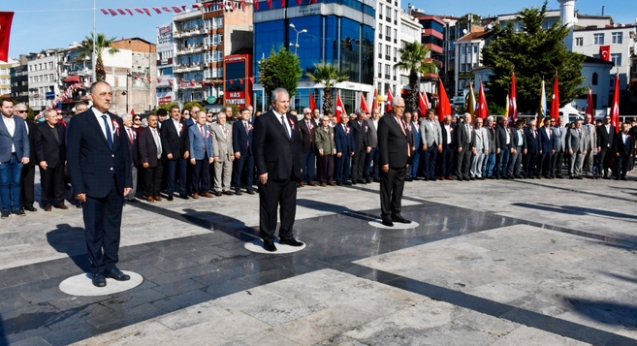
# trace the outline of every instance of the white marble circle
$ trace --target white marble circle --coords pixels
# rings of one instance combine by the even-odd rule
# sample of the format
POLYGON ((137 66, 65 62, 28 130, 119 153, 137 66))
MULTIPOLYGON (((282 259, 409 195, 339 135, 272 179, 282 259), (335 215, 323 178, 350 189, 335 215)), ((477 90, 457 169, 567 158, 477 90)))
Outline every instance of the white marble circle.
POLYGON ((393 230, 400 229, 398 230, 409 229, 413 229, 419 226, 418 222, 411 221, 411 223, 407 224, 395 222, 393 227, 390 227, 382 224, 382 219, 378 219, 373 221, 369 221, 368 224, 373 227, 383 229, 393 230))
POLYGON ((306 248, 306 242, 301 246, 295 247, 283 244, 280 244, 278 240, 275 240, 275 246, 278 250, 273 252, 266 251, 263 247, 264 245, 262 240, 259 239, 252 242, 248 242, 244 245, 246 249, 252 252, 263 254, 275 255, 279 255, 292 253, 300 251, 306 248))
POLYGON ((140 285, 143 281, 143 277, 139 274, 128 271, 122 271, 126 274, 131 276, 130 280, 124 281, 118 281, 107 277, 107 285, 104 287, 97 287, 92 284, 92 273, 85 273, 68 278, 60 283, 59 288, 61 291, 69 295, 76 296, 102 296, 127 291, 140 285))

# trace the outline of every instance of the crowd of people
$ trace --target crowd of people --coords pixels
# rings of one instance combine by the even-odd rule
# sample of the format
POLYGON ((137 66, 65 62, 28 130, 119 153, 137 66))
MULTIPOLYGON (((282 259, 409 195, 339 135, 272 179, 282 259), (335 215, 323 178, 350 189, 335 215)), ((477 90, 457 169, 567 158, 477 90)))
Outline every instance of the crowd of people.
MULTIPOLYGON (((517 119, 512 124, 506 117, 475 119, 468 113, 460 117, 446 116, 441 123, 433 109, 423 114, 405 111, 401 118, 409 139, 411 152, 406 181, 509 179, 597 178, 626 180, 626 173, 634 168, 636 122, 619 124, 620 130, 617 134, 609 116, 597 121, 590 115, 570 123, 560 116, 556 121, 547 116, 539 126, 536 119, 517 119)), ((133 191, 125 197, 127 202, 136 202, 140 197, 149 202, 171 201, 175 198, 196 199, 227 195, 256 194, 257 180, 252 145, 255 118, 261 115, 250 106, 240 109, 235 114, 230 106, 217 114, 195 107, 185 110, 173 105, 167 110, 162 109, 143 118, 139 115, 122 115, 122 130, 129 142, 133 191)), ((67 209, 64 197, 69 182, 66 167, 66 124, 59 110, 45 111, 44 122, 37 124, 27 120, 27 107, 23 104, 14 105, 10 100, 2 100, 3 120, 0 124, 0 197, 2 201, 2 219, 12 214, 25 215, 25 211, 34 212, 34 188, 35 166, 39 167, 41 183, 41 205, 46 212, 54 208, 67 209)), ((369 114, 361 110, 337 120, 332 113, 322 114, 319 109, 304 108, 302 114, 290 113, 298 119, 302 156, 302 176, 297 186, 336 186, 379 182, 378 124, 381 117, 379 108, 369 114)), ((76 105, 76 115, 90 108, 85 102, 76 105)), ((72 198, 73 203, 80 207, 82 203, 72 198)))

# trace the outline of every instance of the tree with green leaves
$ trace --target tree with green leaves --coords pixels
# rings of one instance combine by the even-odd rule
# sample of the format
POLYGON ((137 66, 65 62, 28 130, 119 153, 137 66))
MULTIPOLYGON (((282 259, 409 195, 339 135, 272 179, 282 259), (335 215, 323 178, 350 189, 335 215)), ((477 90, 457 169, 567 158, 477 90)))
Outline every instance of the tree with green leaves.
POLYGON ((300 67, 300 62, 297 55, 289 51, 282 46, 278 52, 272 51, 268 57, 259 61, 259 79, 265 90, 267 97, 271 95, 272 91, 278 88, 285 88, 291 99, 296 93, 297 87, 303 71, 300 67))
MULTIPOLYGON (((103 54, 105 50, 108 54, 112 55, 120 51, 116 48, 110 46, 115 41, 115 37, 108 39, 106 38, 106 34, 102 33, 98 33, 95 39, 96 63, 95 61, 96 81, 104 81, 106 77, 106 74, 103 62, 103 54)), ((86 36, 84 41, 80 44, 80 53, 77 58, 79 60, 87 57, 91 57, 93 52, 93 36, 92 32, 90 36, 86 36)))
POLYGON ((429 49, 418 41, 414 41, 413 43, 406 43, 404 47, 399 50, 400 54, 401 54, 400 61, 394 65, 394 69, 400 68, 409 71, 409 85, 410 91, 405 103, 408 110, 416 110, 418 105, 419 79, 421 74, 422 75, 435 72, 437 68, 433 62, 425 62, 429 53, 429 49))
POLYGON ((527 8, 518 13, 518 19, 522 25, 521 32, 515 32, 513 23, 508 23, 503 29, 497 24, 493 30, 493 41, 482 51, 482 64, 491 68, 494 74, 485 85, 488 89, 486 97, 490 100, 505 100, 511 85, 511 75, 515 71, 517 95, 517 106, 521 113, 533 114, 538 112, 542 77, 546 79, 547 91, 550 96, 553 79, 557 72, 559 79, 559 87, 561 106, 565 105, 586 92, 586 88, 581 88, 584 78, 581 74, 582 66, 585 56, 577 53, 569 52, 563 41, 569 35, 570 29, 558 22, 547 28, 542 27, 545 20, 547 3, 546 1, 541 9, 535 7, 527 8))
POLYGON ((324 85, 324 90, 322 106, 323 110, 323 114, 327 114, 328 111, 333 111, 333 101, 334 97, 332 93, 332 89, 336 84, 349 80, 348 71, 346 70, 340 70, 338 66, 327 63, 316 63, 312 71, 305 72, 308 78, 315 83, 324 85))

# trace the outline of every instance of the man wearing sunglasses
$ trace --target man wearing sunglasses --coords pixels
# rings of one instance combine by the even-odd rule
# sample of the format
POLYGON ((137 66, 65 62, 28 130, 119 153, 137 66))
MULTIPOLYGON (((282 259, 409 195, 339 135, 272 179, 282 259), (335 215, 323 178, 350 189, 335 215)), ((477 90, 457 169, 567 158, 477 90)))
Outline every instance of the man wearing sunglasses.
POLYGON ((25 120, 26 128, 29 139, 30 149, 29 155, 30 159, 29 163, 23 165, 20 183, 20 193, 21 191, 20 201, 21 209, 33 212, 37 211, 34 207, 34 191, 35 163, 36 162, 34 144, 34 137, 36 125, 34 122, 27 119, 27 107, 23 102, 14 106, 14 113, 25 120))

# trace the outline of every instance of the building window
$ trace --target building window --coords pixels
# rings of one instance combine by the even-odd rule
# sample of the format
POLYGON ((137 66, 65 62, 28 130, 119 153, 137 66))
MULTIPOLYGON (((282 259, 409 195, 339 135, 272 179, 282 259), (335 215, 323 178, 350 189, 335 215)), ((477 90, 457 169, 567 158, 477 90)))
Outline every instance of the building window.
POLYGON ((473 47, 473 53, 476 54, 478 53, 478 47, 479 46, 475 45, 473 47))
POLYGON ((594 44, 597 45, 604 45, 604 33, 600 33, 598 34, 594 34, 594 44))
POLYGON ((611 54, 611 60, 615 65, 616 66, 620 66, 622 65, 621 58, 622 58, 622 54, 620 53, 614 53, 616 54, 611 54))
POLYGON ((575 38, 575 45, 578 46, 583 46, 583 37, 579 37, 575 38))
POLYGON ((623 38, 622 32, 613 32, 612 35, 612 44, 622 44, 623 38))
POLYGON ((595 71, 592 76, 592 85, 598 85, 598 75, 595 71))

